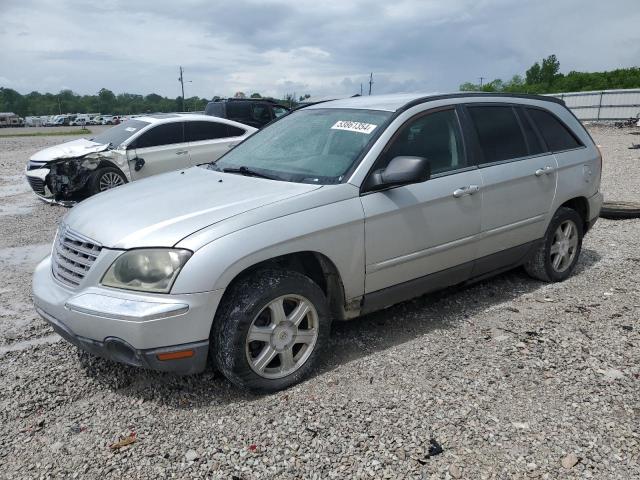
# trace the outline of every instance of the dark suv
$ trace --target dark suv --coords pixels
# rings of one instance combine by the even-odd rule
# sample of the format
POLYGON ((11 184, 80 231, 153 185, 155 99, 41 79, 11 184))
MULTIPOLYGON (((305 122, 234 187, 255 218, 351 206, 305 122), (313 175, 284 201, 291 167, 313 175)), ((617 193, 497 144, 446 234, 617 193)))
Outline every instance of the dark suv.
POLYGON ((268 99, 239 99, 232 98, 228 99, 218 99, 208 103, 204 114, 224 118, 246 124, 256 128, 260 128, 275 119, 289 112, 289 109, 268 99))

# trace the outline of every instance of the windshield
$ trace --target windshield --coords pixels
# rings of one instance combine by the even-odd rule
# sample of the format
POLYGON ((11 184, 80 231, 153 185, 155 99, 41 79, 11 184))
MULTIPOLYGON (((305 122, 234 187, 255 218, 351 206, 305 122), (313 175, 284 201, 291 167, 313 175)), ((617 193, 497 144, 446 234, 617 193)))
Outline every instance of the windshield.
POLYGON ((247 169, 276 179, 304 183, 326 184, 339 183, 361 153, 369 144, 379 130, 384 128, 386 120, 391 116, 391 112, 349 109, 303 109, 286 116, 253 135, 214 163, 211 168, 218 170, 243 168, 243 172, 247 174, 247 169))
POLYGON ((94 142, 101 144, 111 144, 114 148, 119 146, 132 136, 148 125, 150 123, 138 120, 128 120, 101 133, 89 139, 94 142))

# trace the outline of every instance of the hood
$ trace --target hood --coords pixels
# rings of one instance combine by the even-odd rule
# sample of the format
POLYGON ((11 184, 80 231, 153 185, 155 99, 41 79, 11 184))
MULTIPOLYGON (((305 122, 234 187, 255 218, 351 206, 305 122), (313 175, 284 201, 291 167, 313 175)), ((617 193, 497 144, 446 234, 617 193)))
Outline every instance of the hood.
POLYGON ((316 190, 322 186, 278 181, 218 172, 201 167, 194 167, 189 169, 158 175, 104 192, 89 198, 71 209, 64 221, 71 229, 109 248, 171 247, 187 236, 199 230, 227 219, 267 205, 316 190))
POLYGON ((55 146, 44 149, 38 152, 31 157, 30 160, 36 162, 46 162, 58 159, 71 158, 76 158, 84 156, 88 154, 103 151, 110 147, 108 144, 100 144, 83 138, 71 141, 55 146))

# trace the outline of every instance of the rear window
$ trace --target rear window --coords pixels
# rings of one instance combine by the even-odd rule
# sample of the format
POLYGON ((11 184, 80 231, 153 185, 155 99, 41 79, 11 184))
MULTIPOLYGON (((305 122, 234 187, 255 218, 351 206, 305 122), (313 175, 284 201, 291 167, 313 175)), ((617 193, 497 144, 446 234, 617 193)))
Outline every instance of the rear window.
POLYGON ((513 108, 509 106, 469 106, 468 109, 476 130, 483 155, 483 164, 508 160, 527 156, 528 152, 523 133, 519 125, 513 108))
POLYGON ((553 115, 546 111, 538 109, 528 108, 528 113, 537 127, 548 146, 551 151, 561 151, 576 148, 582 145, 568 128, 553 115))

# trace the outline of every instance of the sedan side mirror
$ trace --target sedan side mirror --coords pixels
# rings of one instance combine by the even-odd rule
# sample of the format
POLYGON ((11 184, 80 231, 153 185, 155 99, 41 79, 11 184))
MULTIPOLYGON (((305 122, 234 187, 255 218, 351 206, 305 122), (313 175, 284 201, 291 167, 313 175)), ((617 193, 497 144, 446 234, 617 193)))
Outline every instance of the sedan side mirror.
POLYGON ((369 183, 371 190, 379 190, 392 187, 424 182, 430 178, 431 172, 430 162, 425 157, 407 156, 399 156, 393 158, 389 163, 385 169, 381 169, 374 172, 369 183))

